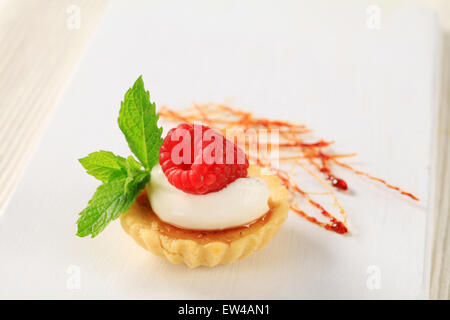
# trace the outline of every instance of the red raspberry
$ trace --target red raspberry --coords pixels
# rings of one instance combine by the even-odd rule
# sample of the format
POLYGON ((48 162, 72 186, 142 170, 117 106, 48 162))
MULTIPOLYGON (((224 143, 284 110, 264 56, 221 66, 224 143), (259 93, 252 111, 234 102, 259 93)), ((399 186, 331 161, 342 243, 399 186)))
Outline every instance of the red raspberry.
POLYGON ((177 188, 185 192, 193 194, 205 194, 211 192, 219 191, 230 183, 241 177, 246 177, 249 164, 244 151, 215 130, 203 125, 197 124, 180 124, 176 128, 172 128, 168 133, 164 140, 160 149, 159 162, 169 182, 177 188))

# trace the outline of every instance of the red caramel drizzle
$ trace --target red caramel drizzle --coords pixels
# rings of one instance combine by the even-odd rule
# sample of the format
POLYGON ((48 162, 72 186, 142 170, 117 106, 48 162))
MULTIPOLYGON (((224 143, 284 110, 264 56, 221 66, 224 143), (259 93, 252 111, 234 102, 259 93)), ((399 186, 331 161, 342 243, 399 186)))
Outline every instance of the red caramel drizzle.
POLYGON ((236 227, 220 230, 201 230, 185 229, 172 225, 161 220, 152 210, 148 198, 147 194, 144 190, 137 198, 136 201, 139 206, 146 209, 146 214, 151 214, 156 221, 158 221, 158 231, 163 235, 180 239, 187 239, 202 243, 207 243, 213 241, 219 241, 227 244, 246 235, 250 228, 254 230, 263 226, 270 218, 272 214, 272 208, 264 215, 256 220, 244 225, 236 227))
MULTIPOLYGON (((281 154, 285 152, 286 156, 280 156, 280 161, 288 162, 294 166, 298 166, 305 170, 315 179, 327 188, 334 201, 335 206, 338 207, 341 219, 336 218, 320 204, 311 198, 309 194, 300 188, 289 172, 271 166, 269 162, 258 154, 256 158, 249 158, 262 167, 266 167, 279 177, 282 183, 291 193, 290 208, 309 221, 331 231, 343 234, 348 232, 347 221, 347 213, 339 203, 336 195, 330 186, 341 192, 345 192, 349 189, 347 182, 333 173, 330 167, 330 163, 349 170, 358 175, 364 176, 372 180, 383 184, 388 188, 396 191, 417 201, 419 200, 416 196, 397 187, 380 178, 375 177, 338 160, 340 158, 352 157, 357 155, 356 153, 346 154, 331 154, 326 149, 334 142, 321 139, 315 142, 309 143, 304 141, 304 135, 312 131, 305 126, 285 121, 254 117, 252 113, 220 104, 209 103, 200 105, 194 103, 194 107, 176 111, 164 106, 159 112, 160 116, 170 121, 191 123, 195 121, 201 121, 225 134, 226 129, 244 129, 244 131, 251 129, 277 129, 280 134, 280 141, 276 144, 281 154), (296 197, 302 197, 311 205, 327 218, 328 222, 323 222, 307 214, 296 202, 296 197), (304 161, 315 169, 316 173, 304 167, 304 161)), ((269 143, 267 147, 272 147, 275 143, 269 143)), ((244 148, 248 145, 246 141, 244 148)), ((259 140, 257 143, 259 148, 259 140)))

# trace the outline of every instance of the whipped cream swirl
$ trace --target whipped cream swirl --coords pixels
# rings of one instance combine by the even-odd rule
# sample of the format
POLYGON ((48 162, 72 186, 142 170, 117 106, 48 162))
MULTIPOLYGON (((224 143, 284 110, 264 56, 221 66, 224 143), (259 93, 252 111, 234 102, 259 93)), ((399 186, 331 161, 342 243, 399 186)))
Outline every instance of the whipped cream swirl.
POLYGON ((255 177, 239 178, 224 188, 218 191, 202 195, 196 195, 187 193, 174 187, 168 181, 160 166, 161 165, 157 165, 152 169, 150 182, 147 188, 149 199, 153 210, 162 221, 184 229, 203 230, 220 230, 248 224, 261 217, 269 211, 269 207, 268 202, 270 195, 269 189, 263 180, 255 177))

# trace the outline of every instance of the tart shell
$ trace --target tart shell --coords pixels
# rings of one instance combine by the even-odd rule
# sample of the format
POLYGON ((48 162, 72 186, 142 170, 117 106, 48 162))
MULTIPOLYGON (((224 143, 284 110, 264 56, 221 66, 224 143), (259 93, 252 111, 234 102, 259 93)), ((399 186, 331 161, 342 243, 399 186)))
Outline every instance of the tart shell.
MULTIPOLYGON (((221 264, 228 264, 244 258, 253 252, 263 248, 274 236, 279 230, 287 217, 289 209, 288 199, 289 193, 282 185, 278 177, 269 173, 263 173, 262 169, 255 165, 250 165, 248 172, 250 176, 262 178, 268 186, 270 193, 269 203, 270 211, 266 215, 264 220, 242 228, 242 231, 233 231, 233 237, 228 241, 223 241, 223 238, 213 232, 207 232, 207 238, 181 237, 177 233, 171 234, 163 231, 166 224, 155 215, 148 203, 148 199, 146 194, 141 195, 147 200, 147 205, 138 199, 129 210, 119 217, 123 228, 140 246, 157 255, 166 258, 173 264, 184 263, 191 268, 202 266, 212 267, 221 264)), ((198 231, 200 236, 204 232, 198 231)), ((190 230, 195 234, 196 230, 190 230)))

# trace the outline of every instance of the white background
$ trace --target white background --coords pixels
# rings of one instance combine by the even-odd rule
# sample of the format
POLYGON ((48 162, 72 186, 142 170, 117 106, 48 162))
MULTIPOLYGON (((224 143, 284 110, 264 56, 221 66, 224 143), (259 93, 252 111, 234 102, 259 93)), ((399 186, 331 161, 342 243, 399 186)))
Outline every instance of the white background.
POLYGON ((367 3, 353 4, 316 1, 294 5, 284 2, 275 8, 268 3, 221 2, 217 4, 173 2, 152 6, 144 2, 115 2, 110 6, 39 147, 7 210, 0 220, 0 249, 3 261, 0 266, 0 297, 83 298, 414 298, 426 296, 425 268, 428 257, 425 248, 428 197, 431 129, 437 58, 437 30, 433 15, 417 7, 409 6, 382 13, 381 30, 371 30, 366 27, 367 3), (337 141, 333 149, 337 152, 359 152, 359 158, 350 162, 357 167, 371 172, 418 195, 422 202, 415 203, 364 179, 342 172, 354 192, 339 197, 350 215, 351 234, 343 236, 324 231, 292 213, 277 237, 263 250, 236 264, 209 269, 190 270, 181 265, 172 265, 140 249, 115 222, 100 236, 92 240, 75 238, 77 213, 83 208, 97 186, 96 182, 85 174, 76 159, 101 148, 125 155, 129 152, 116 122, 120 102, 126 90, 141 73, 157 105, 168 104, 177 107, 189 106, 192 101, 220 101, 233 97, 236 105, 265 116, 287 119, 307 124, 320 136, 337 141), (373 291, 367 287, 367 267, 377 265, 381 273, 381 288, 373 291), (72 265, 78 266, 81 273, 80 290, 69 290, 67 268, 72 265))

